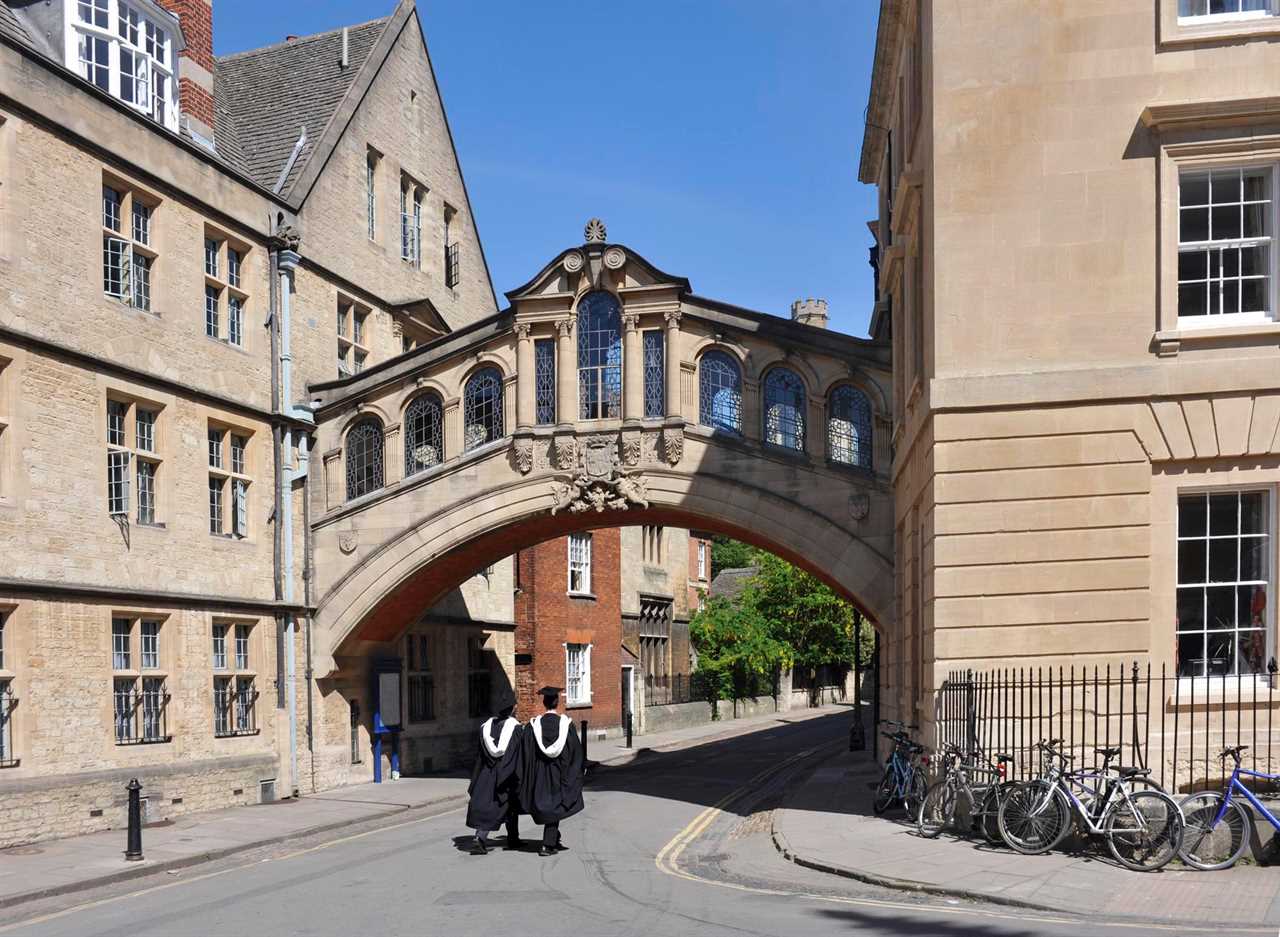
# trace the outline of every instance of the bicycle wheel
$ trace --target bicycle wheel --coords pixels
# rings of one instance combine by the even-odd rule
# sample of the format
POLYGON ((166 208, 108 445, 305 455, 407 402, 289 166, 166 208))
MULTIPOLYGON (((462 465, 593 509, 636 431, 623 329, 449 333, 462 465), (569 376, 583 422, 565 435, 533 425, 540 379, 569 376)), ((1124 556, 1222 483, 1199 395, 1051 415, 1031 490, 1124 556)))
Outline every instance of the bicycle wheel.
POLYGON ((1070 818, 1069 808, 1065 797, 1057 787, 1043 779, 1015 783, 1004 795, 997 814, 999 831, 1005 842, 1021 854, 1032 855, 1048 852, 1066 835, 1070 818))
POLYGON ((1176 801, 1165 794, 1150 789, 1130 792, 1128 802, 1122 799, 1113 801, 1103 818, 1102 825, 1109 850, 1119 862, 1129 868, 1140 871, 1154 871, 1164 866, 1177 855, 1182 844, 1184 827, 1183 815, 1176 801))
POLYGON ((1218 792, 1205 792, 1186 797, 1180 804, 1185 820, 1185 827, 1180 855, 1188 865, 1201 870, 1216 870, 1229 868, 1236 863, 1249 847, 1251 839, 1252 821, 1248 810, 1239 801, 1232 799, 1221 821, 1214 825, 1224 797, 1218 792))
POLYGON ((920 835, 927 838, 936 838, 950 825, 954 817, 958 797, 955 787, 948 778, 937 782, 929 787, 920 807, 917 819, 917 829, 920 835))
POLYGON ((874 797, 872 806, 875 814, 880 815, 884 813, 892 803, 896 789, 896 783, 893 768, 889 766, 882 777, 874 797))
POLYGON ((1004 840, 999 830, 998 813, 1000 804, 1010 789, 1016 786, 1017 782, 1005 781, 988 789, 983 799, 981 810, 981 831, 984 837, 991 843, 1000 843, 1004 840))
POLYGON ((904 805, 909 817, 916 817, 927 793, 927 782, 923 770, 917 767, 912 770, 904 800, 904 805))

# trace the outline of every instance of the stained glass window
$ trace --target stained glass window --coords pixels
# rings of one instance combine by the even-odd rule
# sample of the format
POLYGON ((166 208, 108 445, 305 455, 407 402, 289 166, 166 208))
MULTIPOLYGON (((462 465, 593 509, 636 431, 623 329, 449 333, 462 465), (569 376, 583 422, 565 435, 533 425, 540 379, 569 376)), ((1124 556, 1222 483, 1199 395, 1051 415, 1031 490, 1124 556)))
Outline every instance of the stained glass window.
POLYGON ((802 450, 804 446, 805 426, 805 387, 796 374, 784 368, 774 368, 766 377, 764 390, 765 400, 764 430, 766 441, 771 444, 795 450, 802 450))
POLYGON ((867 469, 872 467, 872 426, 870 401, 863 392, 847 384, 837 388, 831 393, 828 406, 828 437, 830 457, 834 461, 867 469))
POLYGON ((742 427, 742 378, 737 364, 728 353, 713 350, 704 354, 699 363, 700 397, 700 421, 703 425, 740 434, 742 427))
POLYGON ((577 322, 579 390, 579 419, 587 420, 620 418, 622 414, 622 363, 621 312, 618 301, 609 292, 597 291, 586 295, 579 304, 577 322))
POLYGON ((438 399, 432 394, 426 394, 415 399, 406 410, 404 420, 405 460, 405 478, 439 463, 442 459, 442 410, 438 399))
POLYGON ((664 391, 665 371, 664 336, 660 330, 652 330, 643 332, 644 416, 648 418, 660 418, 665 414, 665 395, 664 391))
POLYGON ((384 444, 383 431, 376 419, 369 418, 358 422, 346 435, 346 471, 348 500, 360 497, 382 487, 384 483, 384 444))
POLYGON ((464 397, 464 449, 468 451, 504 436, 503 380, 500 373, 494 368, 485 368, 473 375, 467 382, 464 397))
POLYGON ((555 341, 551 339, 541 339, 534 342, 535 384, 535 422, 539 425, 555 424, 556 419, 556 382, 555 341))

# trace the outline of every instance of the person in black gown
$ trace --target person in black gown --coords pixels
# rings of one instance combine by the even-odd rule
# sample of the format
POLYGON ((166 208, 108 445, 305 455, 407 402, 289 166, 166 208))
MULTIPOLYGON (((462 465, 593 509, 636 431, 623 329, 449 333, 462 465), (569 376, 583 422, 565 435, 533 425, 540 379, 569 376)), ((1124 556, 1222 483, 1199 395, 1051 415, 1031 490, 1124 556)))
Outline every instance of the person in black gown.
POLYGON ((572 722, 569 718, 556 712, 561 690, 556 687, 544 687, 540 692, 545 710, 543 714, 530 720, 525 729, 523 741, 524 753, 520 793, 522 806, 543 829, 543 840, 538 855, 547 857, 564 848, 560 838, 559 825, 561 821, 580 812, 584 806, 582 792, 584 759, 582 746, 572 722))
POLYGON ((488 834, 496 829, 505 821, 507 837, 505 849, 519 849, 518 819, 520 811, 520 787, 524 729, 512 715, 514 702, 507 701, 496 716, 485 721, 480 729, 479 749, 468 789, 469 799, 466 824, 477 831, 471 852, 480 856, 488 852, 488 834))

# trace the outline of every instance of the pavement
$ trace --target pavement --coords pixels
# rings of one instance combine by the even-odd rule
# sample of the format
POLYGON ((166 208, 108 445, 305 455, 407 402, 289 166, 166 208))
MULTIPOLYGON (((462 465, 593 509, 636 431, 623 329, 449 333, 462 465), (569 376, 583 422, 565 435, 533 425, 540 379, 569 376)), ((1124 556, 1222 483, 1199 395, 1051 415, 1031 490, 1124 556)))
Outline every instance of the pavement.
MULTIPOLYGON (((263 805, 243 806, 188 815, 143 829, 143 861, 124 860, 125 830, 112 830, 0 850, 0 909, 159 873, 172 872, 256 849, 381 820, 409 811, 464 805, 468 778, 457 771, 453 776, 411 777, 381 784, 365 783, 263 805)), ((621 739, 589 742, 589 760, 610 767, 619 767, 705 743, 757 732, 782 720, 798 722, 849 710, 841 706, 827 706, 633 737, 634 748, 627 749, 621 739)))
POLYGON ((566 934, 774 937, 781 934, 856 934, 862 937, 1074 937, 1080 934, 1226 934, 1227 928, 1157 928, 1039 913, 894 891, 801 867, 784 859, 772 845, 769 819, 796 776, 847 746, 850 710, 781 715, 758 721, 750 732, 730 723, 731 736, 679 740, 671 751, 651 752, 621 767, 603 764, 590 777, 584 811, 561 826, 567 851, 543 859, 536 854, 537 827, 524 826, 521 848, 471 856, 461 810, 408 811, 372 828, 365 825, 311 839, 255 850, 130 882, 0 909, 0 933, 7 937, 204 937, 215 934, 290 934, 323 937, 372 932, 484 937, 497 933, 562 937, 566 934))
POLYGON ((933 841, 918 836, 900 807, 879 818, 872 813, 873 786, 881 771, 868 754, 843 752, 819 765, 804 782, 791 786, 772 818, 773 841, 783 855, 802 866, 890 888, 1046 911, 1170 922, 1264 926, 1274 933, 1280 924, 1280 870, 1249 864, 1218 872, 1200 872, 1175 863, 1155 873, 1131 872, 1113 861, 1100 841, 1083 844, 1074 851, 1027 857, 1008 848, 946 833, 933 841))

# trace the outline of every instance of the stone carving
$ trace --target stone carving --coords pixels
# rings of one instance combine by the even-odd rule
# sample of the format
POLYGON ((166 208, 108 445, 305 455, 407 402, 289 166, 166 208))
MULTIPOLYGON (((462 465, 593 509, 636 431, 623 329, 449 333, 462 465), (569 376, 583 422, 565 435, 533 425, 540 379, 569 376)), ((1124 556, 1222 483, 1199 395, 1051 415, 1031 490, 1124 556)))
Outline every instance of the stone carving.
POLYGON ((339 549, 344 554, 351 554, 356 548, 358 544, 358 534, 354 531, 343 531, 339 533, 338 540, 339 549))
POLYGON ((683 430, 679 428, 667 428, 662 431, 663 453, 666 461, 673 466, 679 463, 683 455, 683 430))
POLYGON ((625 264, 626 256, 624 251, 616 247, 611 247, 605 253, 603 259, 605 266, 613 270, 618 270, 625 264))
POLYGON ((640 462, 641 456, 641 437, 637 434, 625 435, 621 443, 622 451, 622 460, 625 465, 630 466, 636 465, 640 462))
POLYGON ((514 331, 518 340, 525 340, 530 337, 532 327, 530 323, 524 322, 515 324, 514 331))
POLYGON ((869 495, 864 492, 851 495, 849 499, 849 508, 852 519, 857 522, 861 522, 867 518, 869 514, 871 504, 869 495))
POLYGON ((277 250, 286 250, 296 252, 300 245, 300 234, 296 228, 280 219, 275 226, 268 240, 269 246, 277 250))
POLYGON ((575 322, 574 317, 567 317, 556 321, 556 327, 558 334, 562 337, 567 337, 572 335, 575 322))
POLYGON ((572 513, 596 512, 601 513, 607 510, 627 510, 633 505, 648 508, 647 491, 643 479, 621 467, 616 438, 611 436, 594 436, 587 439, 578 454, 578 469, 569 479, 553 481, 552 486, 555 502, 551 510, 552 516, 565 509, 572 513))
POLYGON ((521 474, 528 474, 533 470, 534 454, 534 445, 532 439, 524 438, 519 438, 514 441, 512 454, 514 465, 521 474))
POLYGON ((552 442, 550 456, 550 460, 554 467, 564 470, 568 470, 574 466, 576 457, 576 446, 574 438, 564 437, 558 437, 552 442))
POLYGON ((675 327, 679 327, 680 320, 682 315, 680 310, 671 310, 664 313, 664 318, 666 323, 669 328, 675 327))
POLYGON ((581 270, 584 265, 584 259, 582 254, 577 251, 570 251, 564 257, 562 263, 565 270, 569 273, 575 273, 581 270))
POLYGON ((648 464, 656 464, 661 461, 658 455, 658 449, 660 437, 658 433, 644 433, 641 437, 640 443, 641 449, 641 462, 648 464))
POLYGON ((605 226, 601 219, 597 218, 592 218, 586 224, 584 230, 584 238, 587 243, 604 243, 607 238, 607 234, 605 226))

